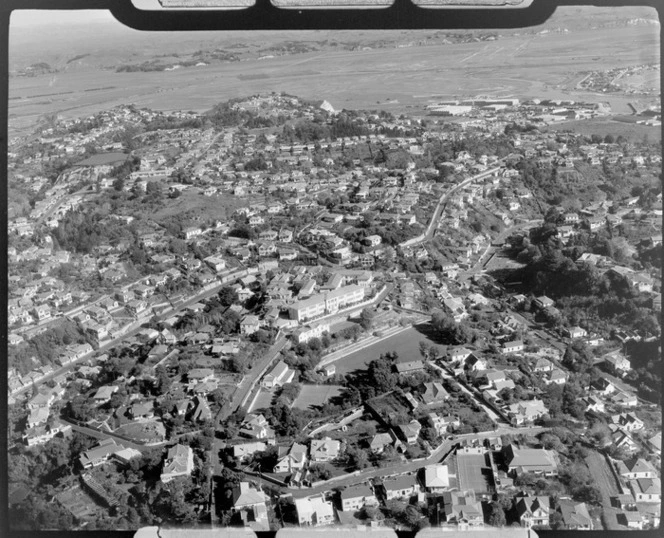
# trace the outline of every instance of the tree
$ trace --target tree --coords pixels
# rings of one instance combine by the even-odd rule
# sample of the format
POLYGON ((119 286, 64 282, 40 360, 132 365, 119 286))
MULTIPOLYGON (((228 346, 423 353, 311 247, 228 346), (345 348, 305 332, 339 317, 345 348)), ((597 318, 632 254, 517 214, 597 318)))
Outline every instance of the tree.
POLYGON ((360 325, 363 329, 368 330, 373 326, 375 315, 373 311, 368 308, 364 308, 360 314, 360 325))
POLYGON ((573 497, 576 501, 583 502, 596 505, 602 505, 602 496, 600 491, 597 486, 593 485, 584 485, 575 489, 573 493, 573 497))
POLYGON ((155 370, 156 379, 155 384, 155 392, 158 396, 167 393, 172 384, 172 380, 168 375, 167 371, 164 365, 160 364, 155 370))
POLYGON ((491 526, 498 527, 503 527, 506 523, 506 519, 505 512, 502 506, 499 502, 495 501, 490 504, 491 511, 488 522, 491 526))
POLYGON ((222 305, 228 307, 238 302, 238 295, 236 291, 232 287, 226 286, 219 291, 218 296, 220 301, 222 305))

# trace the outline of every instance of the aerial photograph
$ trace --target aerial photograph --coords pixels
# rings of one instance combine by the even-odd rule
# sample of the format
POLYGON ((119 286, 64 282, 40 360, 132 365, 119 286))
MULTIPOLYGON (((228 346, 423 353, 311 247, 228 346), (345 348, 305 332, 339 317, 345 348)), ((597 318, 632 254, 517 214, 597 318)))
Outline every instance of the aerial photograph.
POLYGON ((105 11, 12 12, 9 36, 7 304, 7 520, 11 531, 81 531, 234 527, 251 531, 340 528, 431 532, 509 528, 517 537, 541 530, 647 531, 659 528, 661 507, 662 371, 661 344, 662 170, 659 16, 653 8, 564 6, 540 26, 474 30, 326 30, 140 31, 124 26, 105 11))

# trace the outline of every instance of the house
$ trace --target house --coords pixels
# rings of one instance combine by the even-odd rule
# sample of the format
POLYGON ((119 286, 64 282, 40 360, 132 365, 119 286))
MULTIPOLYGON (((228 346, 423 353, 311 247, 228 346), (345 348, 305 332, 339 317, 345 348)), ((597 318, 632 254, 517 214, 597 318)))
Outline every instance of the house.
POLYGON ((49 417, 50 412, 49 407, 40 407, 30 411, 27 421, 28 428, 32 428, 42 423, 46 423, 49 417))
POLYGON ((132 404, 130 408, 130 413, 133 419, 148 419, 154 417, 154 410, 152 402, 146 402, 144 403, 140 403, 132 404))
POLYGON ((313 338, 319 338, 324 334, 322 333, 328 332, 330 327, 329 323, 324 322, 314 325, 310 325, 300 328, 293 332, 293 337, 298 343, 302 343, 307 342, 313 338))
POLYGON ((169 449, 161 473, 160 478, 163 483, 167 483, 177 477, 191 475, 194 468, 194 457, 193 450, 188 446, 177 444, 169 449))
POLYGON ((626 511, 617 513, 617 518, 618 522, 626 526, 630 529, 643 530, 646 519, 638 510, 633 511, 626 511))
POLYGON ((635 394, 619 391, 611 396, 611 402, 620 407, 636 407, 638 404, 638 399, 635 394))
POLYGON ((629 486, 635 498, 636 502, 647 503, 661 503, 661 483, 660 478, 654 477, 656 478, 642 478, 634 479, 629 481, 629 486))
POLYGON ((628 433, 624 430, 618 429, 611 436, 613 445, 617 448, 622 449, 629 453, 633 453, 638 451, 640 447, 628 433))
POLYGON ((547 496, 525 496, 516 498, 515 507, 519 522, 522 527, 530 528, 534 526, 547 526, 549 523, 549 518, 552 511, 550 507, 550 498, 547 496))
POLYGON ((448 489, 450 485, 448 469, 447 465, 433 464, 435 465, 429 465, 424 468, 424 487, 428 493, 441 493, 448 489))
POLYGON ((482 527, 484 524, 483 510, 480 502, 476 500, 473 492, 465 492, 453 491, 443 493, 443 509, 445 521, 449 524, 455 524, 461 529, 482 527))
POLYGON ((565 328, 563 331, 565 336, 572 339, 581 338, 587 336, 587 332, 582 328, 575 326, 576 327, 565 328))
POLYGON ((386 446, 393 444, 394 440, 392 436, 388 433, 379 433, 374 436, 369 445, 370 450, 375 453, 379 454, 383 452, 386 446))
POLYGON ((289 368, 281 359, 270 372, 263 377, 262 386, 269 389, 289 383, 292 381, 295 375, 295 371, 289 368))
POLYGON ((26 444, 31 447, 32 446, 45 444, 59 434, 71 431, 71 425, 59 422, 56 419, 46 424, 41 424, 26 430, 22 437, 26 444))
POLYGON ((443 435, 454 429, 459 427, 461 423, 458 417, 450 415, 442 416, 435 413, 429 413, 428 418, 429 423, 432 425, 439 435, 443 435))
POLYGON ((524 343, 518 340, 517 341, 507 342, 503 343, 502 346, 503 352, 508 354, 523 351, 524 347, 524 343))
POLYGON ((240 429, 239 434, 245 437, 256 439, 266 439, 270 444, 270 440, 274 441, 275 435, 273 429, 269 426, 267 421, 262 414, 254 415, 256 414, 250 414, 246 416, 240 429))
POLYGON ((265 451, 268 445, 263 442, 250 442, 234 445, 231 449, 231 453, 233 457, 241 462, 245 461, 251 456, 257 452, 265 451))
POLYGON ((539 297, 538 297, 533 300, 534 306, 542 310, 554 306, 555 302, 551 299, 546 296, 541 296, 539 297))
POLYGON ((634 413, 623 413, 611 416, 611 424, 615 426, 623 429, 629 432, 638 431, 643 429, 644 425, 643 421, 637 417, 634 413))
POLYGON ((566 528, 572 530, 592 530, 593 528, 592 518, 591 518, 585 503, 578 503, 571 500, 561 499, 559 502, 559 512, 561 513, 563 522, 566 528))
POLYGON ((409 444, 415 444, 418 438, 422 427, 420 423, 416 419, 412 419, 410 423, 404 425, 400 425, 396 428, 399 433, 404 440, 409 444))
POLYGON ((604 364, 610 372, 617 376, 622 377, 631 370, 631 364, 629 360, 625 357, 618 351, 609 354, 604 357, 604 364))
POLYGON ((212 419, 212 412, 205 398, 199 395, 194 398, 194 410, 191 417, 193 421, 198 422, 204 422, 208 421, 212 419))
POLYGON ((107 438, 99 442, 97 446, 83 452, 79 458, 79 462, 83 469, 89 469, 95 467, 104 463, 115 453, 125 448, 124 446, 117 444, 115 440, 111 438, 107 438))
POLYGON ((661 456, 661 444, 662 436, 661 432, 657 432, 657 433, 648 439, 647 442, 649 447, 656 455, 661 456))
POLYGON ((429 382, 424 384, 425 391, 421 394, 423 400, 425 404, 430 405, 434 405, 445 402, 446 400, 450 398, 449 394, 439 382, 429 382))
POLYGON ((586 412, 593 411, 591 412, 604 413, 605 411, 605 406, 604 402, 600 399, 593 395, 589 395, 581 400, 586 404, 586 412))
POLYGON ((378 502, 372 489, 367 485, 361 485, 349 487, 341 491, 340 496, 342 511, 346 512, 358 510, 364 506, 376 506, 378 502))
POLYGON ((553 370, 553 364, 548 359, 544 358, 539 358, 536 362, 532 369, 533 372, 540 373, 549 372, 553 370))
POLYGON ((547 476, 556 476, 558 471, 557 465, 552 452, 542 449, 518 448, 512 443, 503 447, 502 452, 505 464, 509 473, 517 476, 524 473, 532 473, 547 476))
POLYGON ((387 500, 395 499, 399 499, 412 496, 420 489, 415 475, 406 474, 395 478, 388 478, 383 481, 383 486, 385 490, 385 495, 387 500))
POLYGON ((464 369, 469 370, 467 371, 475 372, 487 369, 487 362, 473 353, 465 359, 464 365, 464 369))
POLYGON ((203 383, 212 380, 214 377, 214 370, 210 368, 193 368, 187 372, 187 378, 190 384, 194 384, 203 383))
POLYGON ((327 462, 336 459, 339 455, 341 448, 341 442, 337 440, 333 440, 327 437, 319 440, 315 439, 311 439, 310 450, 310 458, 312 462, 327 462))
POLYGON ((547 385, 554 384, 562 385, 566 383, 568 378, 568 373, 558 368, 553 368, 546 376, 544 379, 544 383, 547 385))
POLYGON ((111 398, 111 396, 119 390, 119 386, 105 386, 99 388, 93 396, 92 398, 95 403, 99 405, 108 402, 111 398))
MULTIPOLYGON (((252 488, 248 482, 241 482, 235 485, 232 491, 231 497, 234 513, 241 513, 242 520, 250 526, 259 525, 261 528, 268 524, 268 518, 266 502, 268 498, 262 491, 252 488)), ((266 528, 259 530, 267 530, 266 528)))
POLYGON ((251 315, 247 315, 240 323, 241 334, 248 335, 252 334, 258 331, 261 325, 260 320, 257 316, 251 315))
POLYGON ((382 240, 381 236, 377 235, 370 235, 366 237, 365 237, 363 241, 367 246, 371 247, 375 247, 381 244, 382 240))
POLYGON ((625 461, 618 460, 614 462, 617 471, 623 478, 628 479, 651 478, 657 478, 657 472, 654 466, 649 462, 641 458, 632 458, 625 461))
POLYGON ((294 443, 291 448, 288 454, 279 459, 272 472, 279 473, 294 472, 294 471, 303 469, 307 461, 307 448, 305 445, 294 443))
POLYGON ((398 359, 396 365, 396 369, 399 374, 406 375, 412 374, 424 370, 424 365, 422 361, 418 359, 403 359, 405 360, 398 359))
POLYGON ((450 360, 454 363, 459 363, 463 361, 471 355, 472 351, 462 346, 455 346, 448 350, 448 356, 450 360))
POLYGON ((297 499, 294 500, 295 508, 297 513, 299 525, 316 526, 332 524, 335 522, 334 509, 333 504, 327 501, 322 495, 313 497, 297 499))
POLYGON ((527 423, 531 423, 547 414, 548 412, 543 402, 538 399, 534 399, 534 400, 522 401, 509 405, 506 410, 512 424, 516 426, 527 423))

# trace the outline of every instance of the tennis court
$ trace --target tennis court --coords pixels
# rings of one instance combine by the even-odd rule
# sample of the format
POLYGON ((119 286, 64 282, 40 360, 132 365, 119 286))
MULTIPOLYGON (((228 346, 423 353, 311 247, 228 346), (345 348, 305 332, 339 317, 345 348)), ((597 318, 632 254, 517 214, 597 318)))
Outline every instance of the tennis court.
POLYGON ((456 458, 457 468, 457 474, 460 490, 464 491, 471 490, 478 494, 489 493, 493 492, 493 481, 491 478, 491 468, 487 465, 485 454, 457 454, 456 458))

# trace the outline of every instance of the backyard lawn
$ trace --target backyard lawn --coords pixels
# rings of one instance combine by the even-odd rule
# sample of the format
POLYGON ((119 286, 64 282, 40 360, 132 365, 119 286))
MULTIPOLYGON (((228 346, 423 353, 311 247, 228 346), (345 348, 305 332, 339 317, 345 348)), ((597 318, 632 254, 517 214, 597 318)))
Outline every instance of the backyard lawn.
POLYGON ((342 393, 342 387, 337 385, 303 385, 301 388, 300 393, 292 406, 302 409, 307 409, 313 406, 319 406, 342 393))

